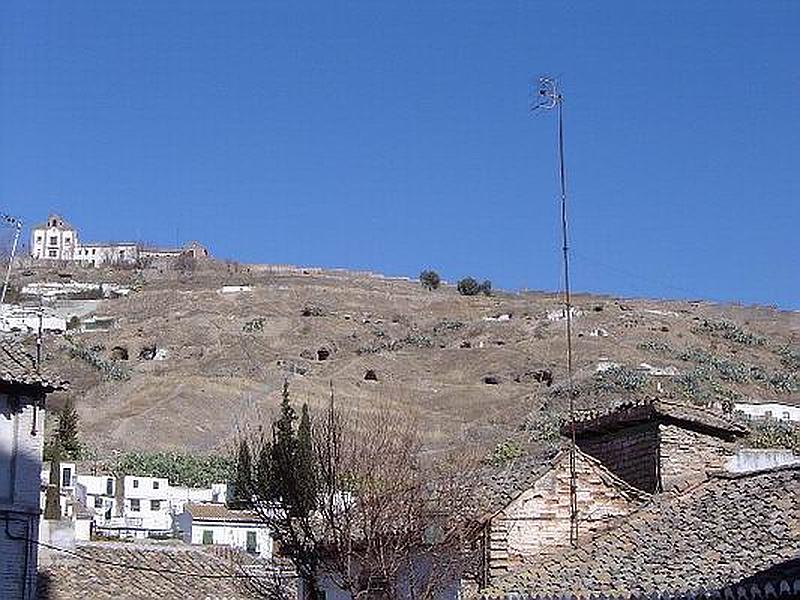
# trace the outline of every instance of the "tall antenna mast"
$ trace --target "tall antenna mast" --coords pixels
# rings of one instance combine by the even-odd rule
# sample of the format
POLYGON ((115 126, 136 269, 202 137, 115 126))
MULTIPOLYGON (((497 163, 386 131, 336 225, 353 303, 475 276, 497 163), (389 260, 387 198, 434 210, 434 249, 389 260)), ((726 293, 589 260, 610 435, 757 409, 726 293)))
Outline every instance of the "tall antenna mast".
POLYGON ((535 100, 531 108, 532 111, 548 111, 556 109, 558 118, 558 144, 559 166, 560 201, 564 287, 563 297, 566 327, 568 390, 569 395, 570 445, 569 460, 570 482, 570 542, 573 547, 577 547, 578 533, 577 485, 576 462, 576 442, 573 371, 572 340, 572 308, 569 269, 569 247, 567 209, 566 175, 564 153, 563 96, 556 78, 545 76, 539 79, 535 100))
POLYGON ((6 271, 3 284, 2 291, 0 295, 0 305, 4 304, 5 299, 9 283, 10 275, 17 247, 23 224, 21 220, 15 217, 0 212, 0 221, 12 226, 15 228, 14 238, 13 240, 12 249, 6 271))

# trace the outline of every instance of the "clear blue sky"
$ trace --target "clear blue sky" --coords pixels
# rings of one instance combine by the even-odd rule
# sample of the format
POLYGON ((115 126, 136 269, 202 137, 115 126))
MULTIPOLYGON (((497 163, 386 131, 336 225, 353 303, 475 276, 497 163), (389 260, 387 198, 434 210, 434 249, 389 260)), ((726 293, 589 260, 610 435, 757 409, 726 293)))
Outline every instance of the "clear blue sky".
POLYGON ((707 298, 800 308, 800 34, 800 2, 318 2, 158 2, 4 2, 0 8, 0 207, 33 223, 55 209, 79 226, 84 239, 141 239, 164 243, 195 238, 208 243, 215 255, 249 261, 352 267, 413 276, 431 266, 451 281, 469 274, 508 289, 558 289, 560 282, 554 115, 531 117, 527 110, 530 82, 539 73, 561 74, 566 97, 567 155, 575 257, 574 288, 635 296, 707 298))

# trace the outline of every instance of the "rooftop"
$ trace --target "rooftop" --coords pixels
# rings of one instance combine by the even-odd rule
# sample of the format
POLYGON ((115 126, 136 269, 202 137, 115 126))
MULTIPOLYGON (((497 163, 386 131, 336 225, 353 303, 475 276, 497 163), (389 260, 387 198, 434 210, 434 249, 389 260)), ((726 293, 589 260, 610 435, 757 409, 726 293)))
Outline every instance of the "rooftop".
POLYGON ((251 511, 241 510, 232 510, 223 504, 213 503, 187 503, 185 507, 185 511, 191 514, 194 520, 243 522, 250 523, 259 523, 261 521, 257 513, 251 511))
POLYGON ((71 600, 75 598, 91 598, 97 600, 125 600, 134 599, 185 600, 189 598, 224 598, 230 600, 242 600, 259 597, 252 592, 253 579, 247 576, 243 565, 204 549, 188 547, 160 546, 135 543, 88 543, 79 545, 70 553, 56 553, 49 564, 39 568, 39 597, 43 600, 71 600))
MULTIPOLYGON (((659 420, 678 424, 684 427, 701 430, 725 438, 731 438, 744 435, 748 432, 747 428, 735 422, 722 412, 701 406, 686 403, 654 398, 625 401, 600 410, 577 411, 576 416, 576 431, 578 435, 595 433, 630 426, 644 421, 659 420)), ((563 423, 561 432, 567 435, 568 423, 563 423)))
POLYGON ((68 382, 61 380, 50 374, 45 370, 37 369, 33 356, 26 352, 25 348, 18 342, 8 339, 0 339, 0 382, 9 385, 34 386, 43 388, 48 392, 67 389, 68 382))
POLYGON ((670 591, 717 590, 742 582, 764 583, 761 579, 772 577, 800 579, 800 464, 741 474, 719 473, 702 484, 678 496, 665 494, 653 497, 646 505, 615 528, 600 534, 584 545, 558 556, 545 559, 532 568, 512 574, 486 592, 485 596, 496 597, 511 594, 587 596, 591 595, 626 596, 670 591))

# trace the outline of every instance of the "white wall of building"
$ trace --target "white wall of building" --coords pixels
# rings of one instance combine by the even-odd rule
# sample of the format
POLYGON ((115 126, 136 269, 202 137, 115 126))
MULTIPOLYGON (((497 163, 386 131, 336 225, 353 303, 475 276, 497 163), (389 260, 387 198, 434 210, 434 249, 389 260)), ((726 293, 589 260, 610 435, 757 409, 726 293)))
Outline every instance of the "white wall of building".
POLYGON ((173 527, 173 520, 170 508, 170 493, 168 480, 164 478, 132 476, 125 476, 123 480, 124 499, 123 512, 126 523, 129 527, 157 531, 170 531, 173 527))
POLYGON ((754 419, 767 419, 769 418, 784 421, 800 422, 800 407, 778 403, 734 403, 734 410, 743 413, 747 418, 754 419))
POLYGON ((139 253, 137 244, 133 243, 115 243, 111 244, 98 244, 82 245, 78 247, 74 255, 74 259, 82 263, 94 266, 100 266, 104 264, 129 263, 133 263, 138 259, 139 253))
POLYGON ((50 215, 46 223, 32 229, 29 247, 31 256, 38 259, 53 260, 72 260, 75 256, 75 251, 79 244, 77 231, 57 215, 50 215))
POLYGON ((39 507, 41 462, 44 433, 44 410, 33 406, 31 398, 0 393, 0 511, 3 515, 3 524, 0 528, 0 598, 31 600, 35 597, 37 545, 26 541, 39 539, 39 507))
POLYGON ((256 543, 256 549, 255 554, 264 559, 272 558, 273 542, 267 526, 262 523, 256 522, 251 523, 229 521, 225 522, 200 520, 192 520, 190 513, 183 513, 180 517, 179 523, 183 533, 185 542, 197 545, 209 544, 209 531, 213 545, 225 545, 247 551, 248 537, 248 532, 255 535, 256 543))

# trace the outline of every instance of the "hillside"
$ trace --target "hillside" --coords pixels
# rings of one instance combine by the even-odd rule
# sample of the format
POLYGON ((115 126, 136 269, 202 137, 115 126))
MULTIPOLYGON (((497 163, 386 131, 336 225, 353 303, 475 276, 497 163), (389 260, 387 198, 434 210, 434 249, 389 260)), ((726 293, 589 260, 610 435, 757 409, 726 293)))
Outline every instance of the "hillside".
MULTIPOLYGON (((108 331, 79 331, 47 338, 45 356, 50 368, 60 370, 72 383, 71 394, 81 415, 84 439, 99 449, 188 449, 204 451, 227 447, 236 428, 277 405, 283 378, 289 377, 293 398, 316 407, 327 401, 332 380, 340 405, 364 412, 381 405, 418 415, 431 449, 457 443, 488 448, 510 436, 523 440, 548 436, 565 403, 564 330, 558 294, 531 293, 460 297, 451 285, 429 293, 416 282, 346 272, 246 266, 208 261, 189 273, 166 268, 125 271, 65 267, 60 273, 36 266, 17 273, 18 284, 49 280, 116 281, 133 287, 129 296, 95 302, 62 302, 60 307, 111 319, 108 331), (222 293, 222 285, 251 285, 251 291, 222 293), (370 369, 377 380, 364 380, 370 369)), ((718 305, 700 301, 668 301, 577 295, 574 344, 579 407, 592 407, 627 397, 660 394, 701 402, 756 399, 798 403, 798 344, 800 340, 800 314, 767 308, 718 305)), ((52 398, 56 408, 64 401, 65 394, 52 398)))

